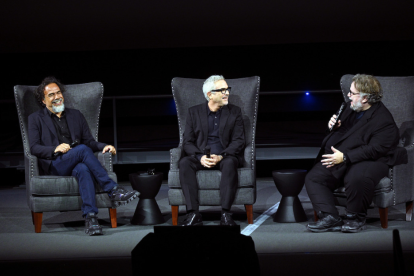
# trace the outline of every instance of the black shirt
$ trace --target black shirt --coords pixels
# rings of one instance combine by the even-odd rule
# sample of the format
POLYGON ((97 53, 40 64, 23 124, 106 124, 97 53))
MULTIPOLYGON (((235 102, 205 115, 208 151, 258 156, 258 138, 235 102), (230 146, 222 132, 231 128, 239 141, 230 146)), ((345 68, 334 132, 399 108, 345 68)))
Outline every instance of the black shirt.
POLYGON ((65 111, 62 112, 60 118, 55 114, 53 113, 48 109, 49 114, 51 117, 55 127, 58 136, 59 144, 65 143, 70 145, 72 142, 71 135, 67 124, 66 115, 65 111))
POLYGON ((352 112, 347 119, 343 122, 342 123, 340 127, 336 130, 334 132, 326 143, 325 148, 325 154, 333 154, 333 151, 331 150, 331 146, 334 146, 342 137, 344 135, 357 123, 360 118, 364 115, 365 111, 360 111, 362 112, 352 112))
MULTIPOLYGON (((221 114, 221 109, 215 112, 212 112, 209 108, 207 102, 207 106, 208 114, 207 112, 208 126, 208 130, 207 145, 211 147, 211 154, 219 155, 224 149, 221 143, 219 134, 219 130, 221 114)), ((197 155, 197 159, 201 160, 202 156, 206 154, 203 154, 205 153, 197 155)))

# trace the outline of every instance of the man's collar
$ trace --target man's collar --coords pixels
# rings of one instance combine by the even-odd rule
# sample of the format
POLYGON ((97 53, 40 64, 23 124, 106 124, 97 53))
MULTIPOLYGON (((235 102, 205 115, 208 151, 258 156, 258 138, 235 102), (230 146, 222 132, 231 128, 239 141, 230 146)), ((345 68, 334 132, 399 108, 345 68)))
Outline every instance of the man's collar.
MULTIPOLYGON (((53 116, 56 116, 57 118, 57 115, 49 110, 46 106, 45 108, 47 111, 50 117, 53 118, 53 116)), ((61 117, 65 115, 65 111, 66 110, 62 111, 61 116, 61 117)))
POLYGON ((208 115, 210 115, 210 113, 214 113, 218 114, 221 113, 221 109, 222 110, 224 106, 223 106, 220 108, 215 112, 211 111, 208 105, 208 101, 207 103, 207 107, 208 115))

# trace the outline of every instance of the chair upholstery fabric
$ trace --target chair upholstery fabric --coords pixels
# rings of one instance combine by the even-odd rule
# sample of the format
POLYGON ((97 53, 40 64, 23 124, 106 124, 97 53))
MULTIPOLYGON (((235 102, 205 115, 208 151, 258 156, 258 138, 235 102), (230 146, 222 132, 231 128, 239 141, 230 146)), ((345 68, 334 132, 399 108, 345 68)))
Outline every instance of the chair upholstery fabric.
MULTIPOLYGON (((230 79, 225 80, 232 89, 229 99, 229 102, 240 107, 242 111, 245 131, 246 147, 244 151, 244 160, 242 166, 238 170, 239 180, 234 205, 245 204, 253 205, 256 200, 256 172, 255 163, 256 159, 255 140, 260 79, 259 77, 248 77, 250 78, 230 79)), ((178 165, 181 155, 181 150, 185 128, 188 109, 193 106, 206 102, 202 89, 204 80, 200 79, 178 78, 172 79, 172 91, 176 105, 179 128, 180 141, 178 147, 170 150, 170 156, 171 158, 168 179, 169 190, 168 195, 170 205, 185 205, 185 198, 182 191, 180 182, 178 165)), ((219 186, 221 175, 220 170, 202 170, 197 172, 197 181, 200 187, 199 194, 199 198, 200 206, 210 206, 221 205, 219 186)))
MULTIPOLYGON (((373 201, 374 205, 381 208, 385 208, 399 204, 409 202, 414 200, 414 77, 376 77, 380 82, 384 92, 382 101, 392 114, 399 130, 401 138, 399 146, 406 149, 408 156, 408 163, 395 166, 390 168, 388 177, 384 177, 376 187, 373 201)), ((341 88, 345 100, 350 101, 347 96, 352 81, 353 75, 344 75, 341 79, 341 88)), ((339 188, 334 193, 338 200, 338 205, 342 206, 346 206, 346 202, 339 198, 346 198, 344 189, 339 188)))
MULTIPOLYGON (((80 210, 82 203, 76 178, 71 176, 63 176, 43 175, 39 168, 36 156, 31 155, 28 137, 28 116, 39 109, 43 108, 36 100, 33 93, 36 88, 35 86, 30 86, 16 85, 14 89, 15 98, 23 142, 25 166, 25 174, 27 201, 29 207, 32 212, 38 213, 54 211, 59 211, 80 210)), ((98 141, 98 131, 100 110, 103 97, 103 86, 100 82, 71 85, 66 85, 66 91, 63 95, 65 99, 65 106, 69 108, 79 109, 84 116, 88 124, 93 137, 98 141)), ((112 156, 109 152, 104 154, 97 152, 95 154, 100 162, 108 172, 110 178, 117 182, 117 177, 113 171, 112 160, 112 156)), ((112 208, 112 203, 106 192, 102 191, 99 185, 95 185, 96 193, 96 203, 98 208, 112 208)))

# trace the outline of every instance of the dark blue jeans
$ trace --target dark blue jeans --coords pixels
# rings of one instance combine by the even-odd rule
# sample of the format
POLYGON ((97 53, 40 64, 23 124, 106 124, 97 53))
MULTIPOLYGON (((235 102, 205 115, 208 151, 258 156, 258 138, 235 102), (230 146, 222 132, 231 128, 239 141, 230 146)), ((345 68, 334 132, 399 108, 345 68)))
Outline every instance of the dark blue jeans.
POLYGON ((98 209, 96 206, 95 192, 94 179, 104 191, 109 192, 117 185, 112 179, 110 179, 107 173, 96 157, 91 149, 85 145, 81 144, 69 150, 67 153, 63 154, 51 162, 50 173, 54 175, 65 176, 72 176, 76 177, 78 182, 80 195, 83 203, 81 208, 84 216, 90 212, 98 213, 98 209))

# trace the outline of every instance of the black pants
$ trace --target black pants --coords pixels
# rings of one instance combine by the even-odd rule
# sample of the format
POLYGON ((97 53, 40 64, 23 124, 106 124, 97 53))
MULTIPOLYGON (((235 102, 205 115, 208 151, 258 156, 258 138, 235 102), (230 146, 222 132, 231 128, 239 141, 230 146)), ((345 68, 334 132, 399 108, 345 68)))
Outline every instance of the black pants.
POLYGON ((373 161, 363 161, 349 166, 343 178, 339 180, 333 176, 330 169, 328 169, 319 162, 309 172, 306 177, 305 182, 306 188, 314 209, 317 212, 321 211, 327 213, 338 215, 338 211, 335 207, 335 199, 333 193, 343 182, 347 199, 347 204, 346 208, 347 212, 358 215, 358 217, 363 218, 366 216, 367 210, 372 202, 375 187, 383 177, 387 176, 389 171, 389 166, 381 162, 373 161))
POLYGON ((186 201, 187 210, 199 211, 199 203, 198 192, 199 188, 196 177, 196 172, 199 170, 220 170, 222 174, 220 184, 221 205, 223 209, 230 209, 235 197, 238 181, 238 175, 237 171, 238 165, 238 158, 231 156, 225 156, 215 167, 209 168, 205 168, 196 157, 186 156, 181 159, 179 163, 179 175, 182 188, 186 201))

